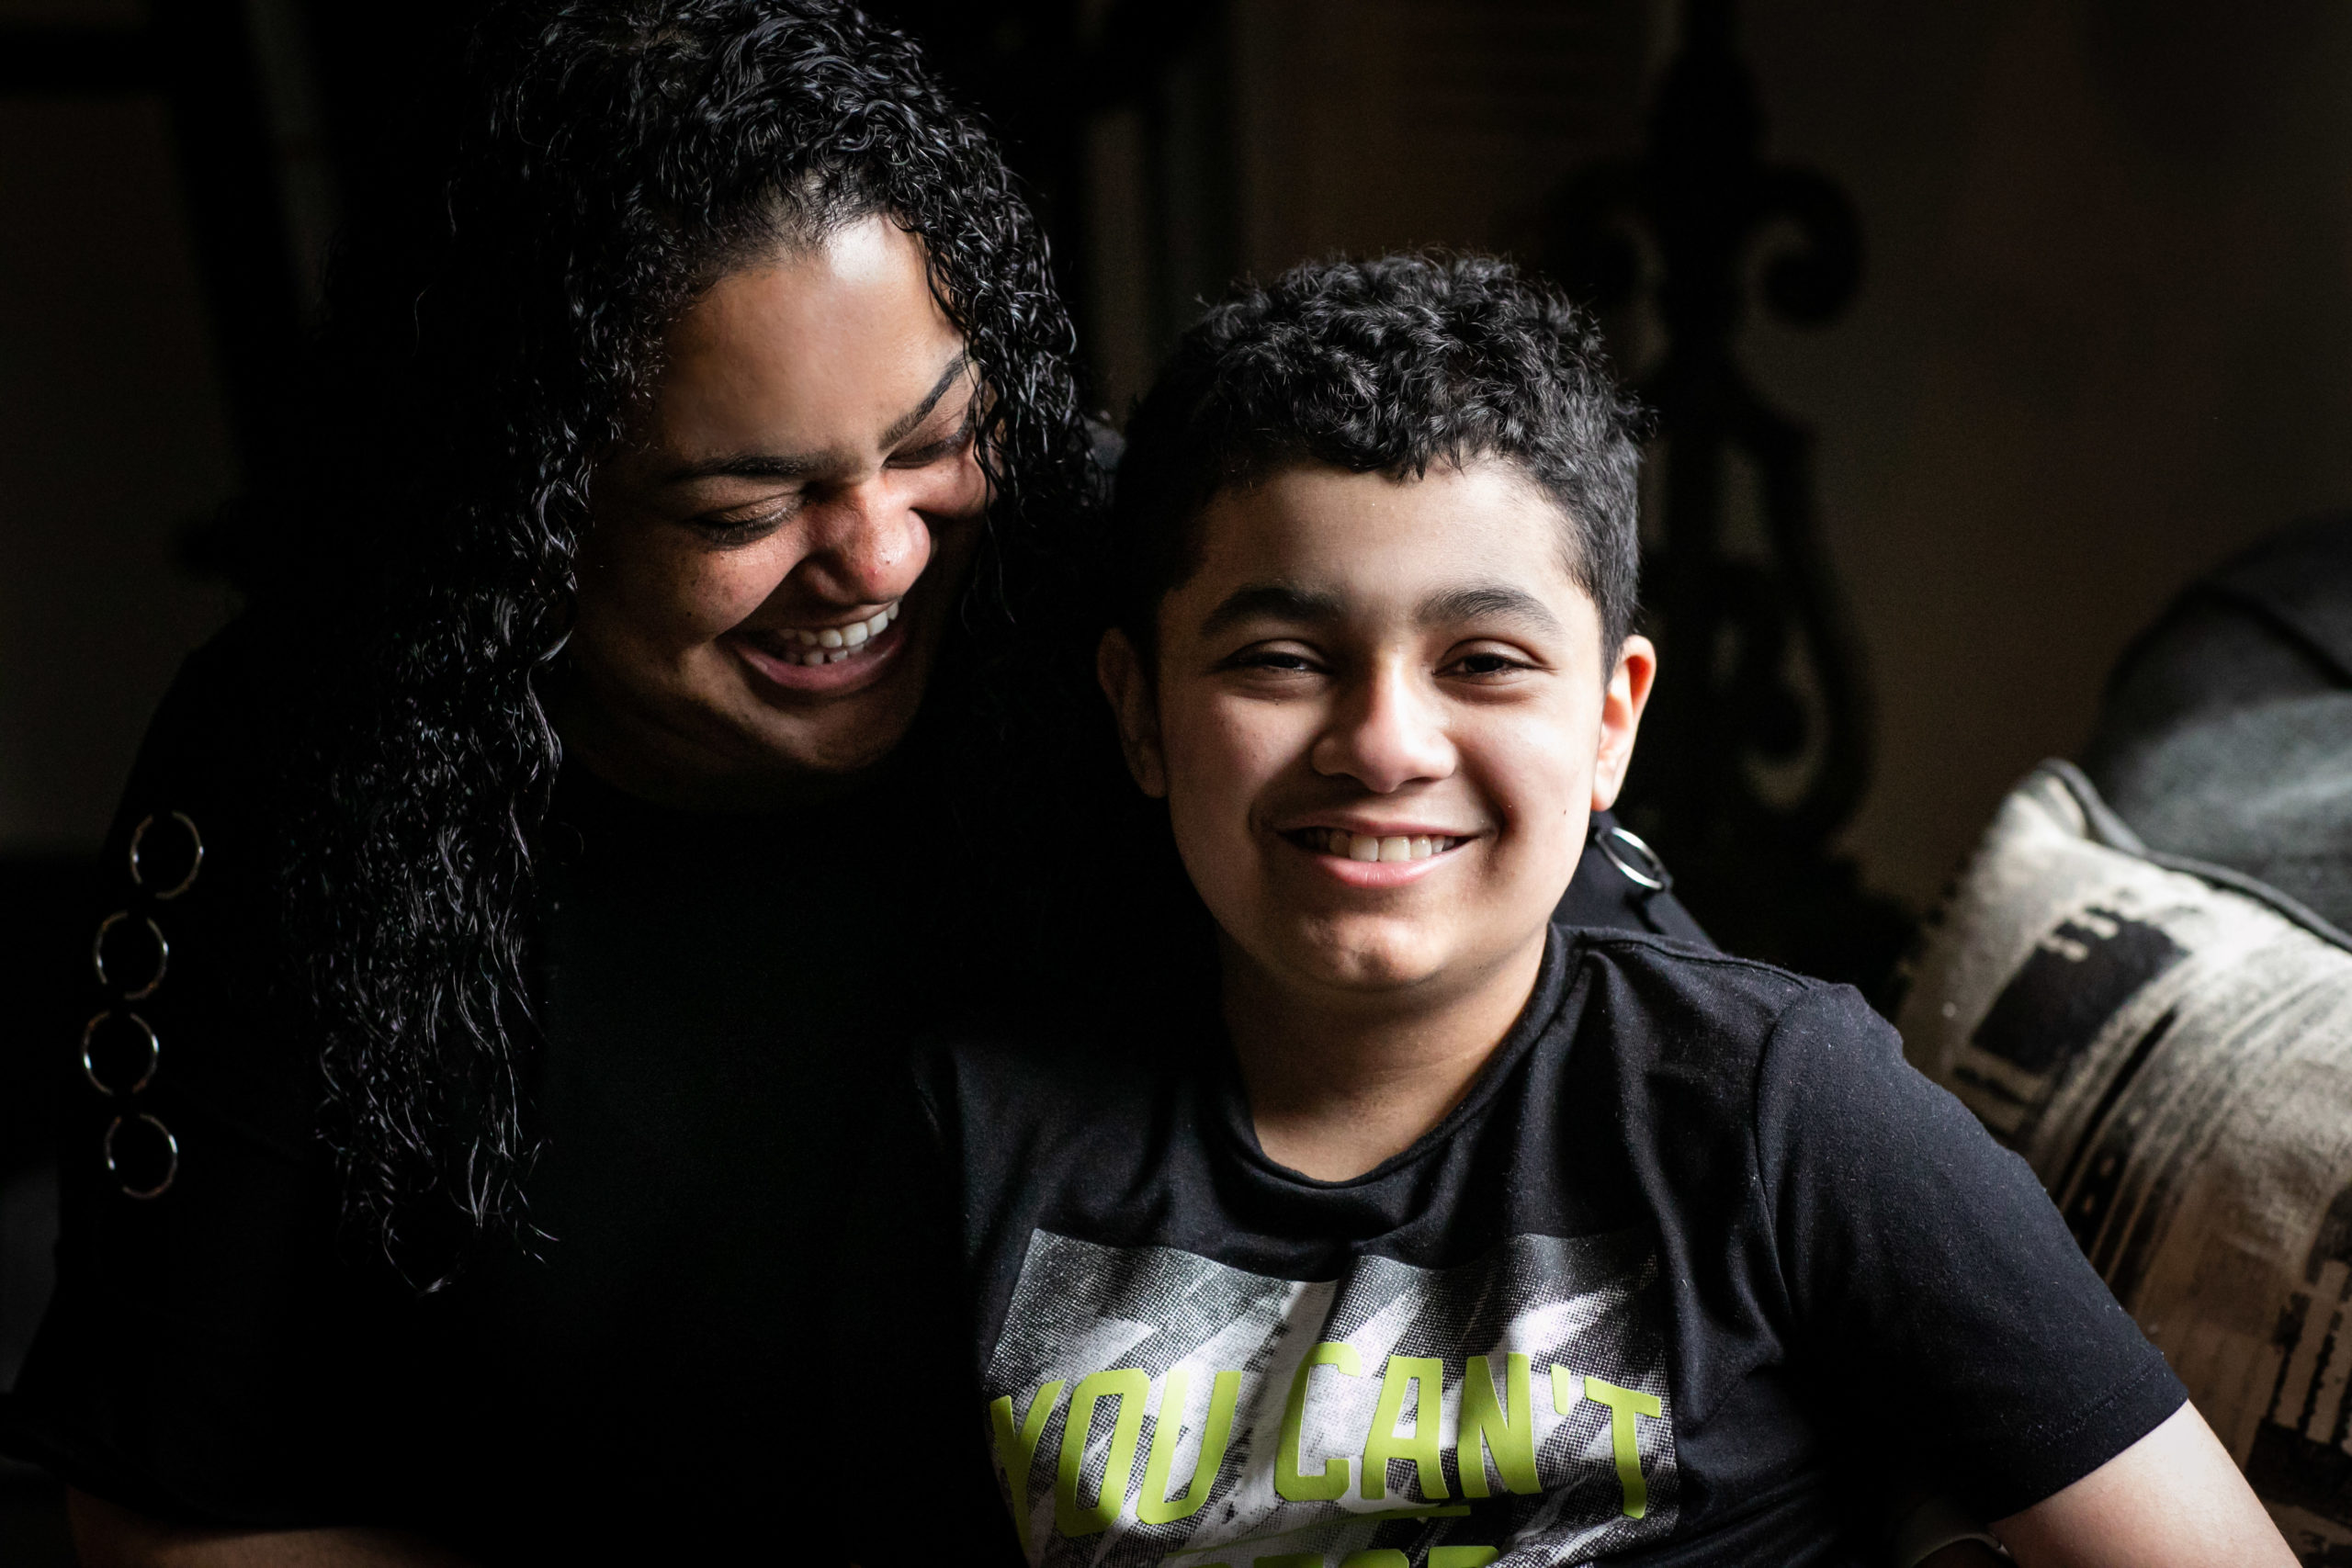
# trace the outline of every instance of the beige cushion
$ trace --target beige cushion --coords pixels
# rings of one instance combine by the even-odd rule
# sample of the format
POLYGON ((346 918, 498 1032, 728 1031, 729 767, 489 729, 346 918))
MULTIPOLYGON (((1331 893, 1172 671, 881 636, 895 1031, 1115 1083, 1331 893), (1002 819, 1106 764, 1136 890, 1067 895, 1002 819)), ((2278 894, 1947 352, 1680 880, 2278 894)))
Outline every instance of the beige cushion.
POLYGON ((1915 1065, 1951 1090, 2035 1169, 2094 1264, 2184 1381, 2199 1408, 2308 1561, 2352 1546, 2352 939, 2285 897, 2230 872, 2148 853, 2068 764, 2045 763, 2006 800, 1921 948, 1898 1022, 1915 1065))

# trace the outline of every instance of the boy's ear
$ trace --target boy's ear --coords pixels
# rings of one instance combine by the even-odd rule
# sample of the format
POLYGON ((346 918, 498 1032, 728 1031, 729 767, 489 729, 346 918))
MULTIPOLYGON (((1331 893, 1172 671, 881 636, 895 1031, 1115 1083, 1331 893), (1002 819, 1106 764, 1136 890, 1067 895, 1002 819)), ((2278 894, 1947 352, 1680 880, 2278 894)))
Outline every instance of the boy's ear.
POLYGON ((1611 808, 1619 795, 1631 761, 1639 724, 1657 673, 1657 652, 1650 639, 1634 634, 1626 637, 1605 690, 1594 766, 1591 807, 1597 811, 1611 808))
POLYGON ((1098 647, 1097 679, 1114 712, 1126 764, 1137 786, 1151 798, 1165 798, 1167 783, 1153 682, 1136 649, 1122 630, 1114 628, 1105 632, 1098 647))

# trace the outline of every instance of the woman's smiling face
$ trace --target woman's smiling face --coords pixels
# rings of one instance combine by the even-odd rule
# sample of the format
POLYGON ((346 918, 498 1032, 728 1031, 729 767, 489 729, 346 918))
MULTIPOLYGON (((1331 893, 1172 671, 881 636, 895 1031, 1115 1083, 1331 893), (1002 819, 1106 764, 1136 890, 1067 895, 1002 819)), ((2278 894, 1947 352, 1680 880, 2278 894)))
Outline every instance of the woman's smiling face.
POLYGON ((959 333, 933 298, 921 242, 879 215, 719 279, 667 333, 663 372, 627 447, 596 474, 591 534, 582 552, 572 661, 580 680, 564 715, 565 736, 601 772, 640 793, 688 803, 741 804, 876 762, 910 726, 976 546, 989 491, 972 441, 980 392, 959 333))
POLYGON ((1199 568, 1160 604, 1156 678, 1139 669, 1123 637, 1106 638, 1103 671, 1139 784, 1168 799, 1177 845, 1196 888, 1243 959, 1294 994, 1476 985, 1538 942, 1581 854, 1589 811, 1614 801, 1655 664, 1647 641, 1634 637, 1606 668, 1597 610, 1568 568, 1567 528, 1554 504, 1511 466, 1483 460, 1403 481, 1318 467, 1293 467, 1253 487, 1219 493, 1199 522, 1199 568))

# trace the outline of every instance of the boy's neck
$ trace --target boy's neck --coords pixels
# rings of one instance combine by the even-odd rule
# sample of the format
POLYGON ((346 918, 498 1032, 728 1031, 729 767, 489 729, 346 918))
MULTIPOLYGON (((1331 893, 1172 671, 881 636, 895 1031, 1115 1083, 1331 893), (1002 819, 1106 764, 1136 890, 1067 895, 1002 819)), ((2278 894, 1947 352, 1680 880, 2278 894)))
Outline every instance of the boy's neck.
POLYGON ((1317 1179, 1340 1180, 1362 1174, 1408 1148, 1437 1124, 1462 1099, 1521 1014, 1540 973, 1545 936, 1541 933, 1485 972, 1439 987, 1370 993, 1307 992, 1261 970, 1228 942, 1223 956, 1223 1008, 1261 1145, 1270 1159, 1317 1179))

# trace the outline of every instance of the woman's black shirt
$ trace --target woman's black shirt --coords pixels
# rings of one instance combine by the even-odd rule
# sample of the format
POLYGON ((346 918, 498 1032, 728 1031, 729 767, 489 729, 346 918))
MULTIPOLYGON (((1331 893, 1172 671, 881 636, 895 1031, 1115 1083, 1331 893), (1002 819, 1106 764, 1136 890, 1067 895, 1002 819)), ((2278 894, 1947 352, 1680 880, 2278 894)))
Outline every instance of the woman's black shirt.
POLYGON ((68 1099, 58 1290, 0 1431, 73 1485, 170 1520, 270 1528, 364 1522, 418 1528, 482 1557, 543 1557, 575 1546, 663 1551, 724 1545, 763 1525, 807 1534, 784 1516, 825 1440, 808 1371, 821 1345, 814 1311, 836 1242, 841 1180, 876 1079, 929 995, 926 943, 958 869, 928 852, 925 782, 899 772, 809 810, 768 816, 695 815, 638 802, 569 765, 560 777, 541 858, 542 1048, 531 1064, 530 1125, 543 1149, 526 1182, 535 1257, 506 1236, 481 1237, 447 1289, 420 1295, 385 1268, 371 1238, 338 1223, 338 1183, 318 1126, 319 1063, 270 1004, 276 781, 255 649, 233 636, 192 660, 155 721, 107 849, 109 908, 155 925, 170 946, 164 978, 143 998, 122 994, 146 955, 117 931, 114 986, 92 1005, 138 1014, 158 1041, 152 1077, 135 1095, 119 1072, 107 1096, 76 1073, 68 1099), (204 860, 185 893, 160 901, 125 870, 130 835, 148 816, 147 861, 179 830, 176 811, 203 836, 204 860), (168 1189, 148 1200, 127 1195, 162 1172, 130 1168, 153 1127, 167 1128, 178 1152, 168 1189))

